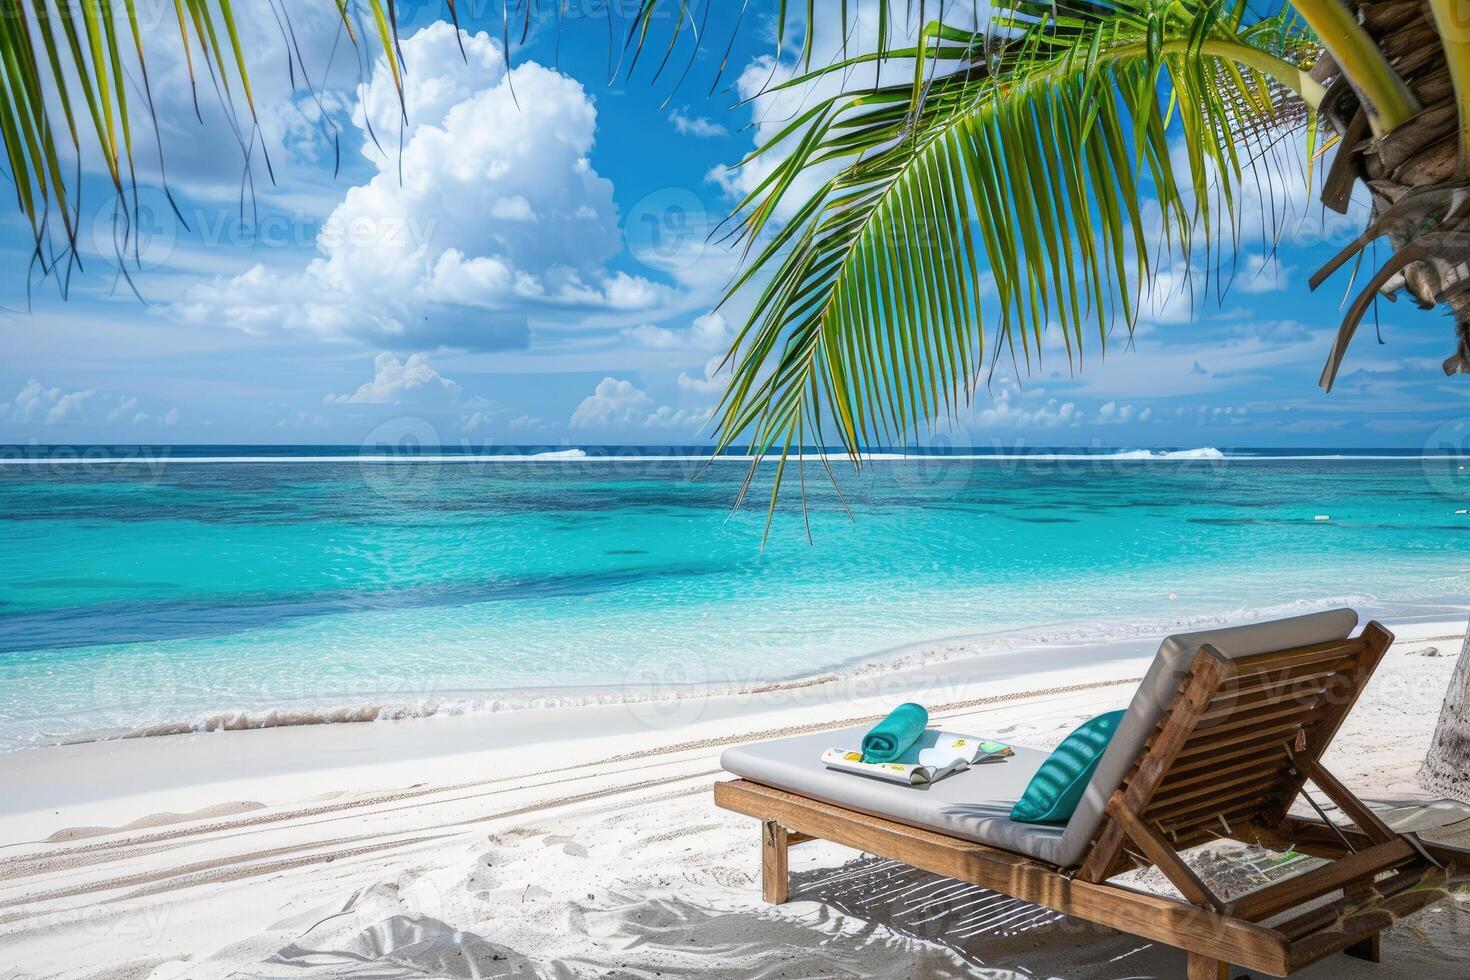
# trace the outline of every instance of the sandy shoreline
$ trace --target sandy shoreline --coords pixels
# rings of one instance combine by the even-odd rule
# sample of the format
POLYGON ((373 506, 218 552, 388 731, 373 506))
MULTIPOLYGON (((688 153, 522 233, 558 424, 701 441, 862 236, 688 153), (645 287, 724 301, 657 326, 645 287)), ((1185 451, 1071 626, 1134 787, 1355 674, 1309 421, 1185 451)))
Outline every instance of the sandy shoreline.
MULTIPOLYGON (((853 724, 907 697, 926 702, 944 725, 1047 749, 1084 717, 1126 704, 1156 645, 1157 638, 1026 651, 714 697, 85 743, 0 754, 0 978, 500 976, 1151 976, 1177 973, 1174 954, 824 843, 792 851, 798 901, 774 910, 759 903, 754 824, 710 805, 722 747, 769 735, 853 724)), ((1371 800, 1424 803, 1414 780, 1463 636, 1462 619, 1395 624, 1399 638, 1329 759, 1344 780, 1371 800)), ((1470 902, 1427 911, 1391 933, 1379 968, 1335 958, 1303 976, 1463 976, 1470 971, 1470 902)))

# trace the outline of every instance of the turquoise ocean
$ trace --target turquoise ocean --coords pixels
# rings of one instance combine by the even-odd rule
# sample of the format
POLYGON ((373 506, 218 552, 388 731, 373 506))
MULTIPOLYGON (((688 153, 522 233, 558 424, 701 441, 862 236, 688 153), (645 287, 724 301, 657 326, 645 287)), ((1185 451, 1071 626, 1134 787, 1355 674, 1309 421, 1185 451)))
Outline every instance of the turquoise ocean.
POLYGON ((834 460, 840 495, 816 459, 787 474, 790 488, 763 543, 770 472, 757 476, 743 510, 731 511, 748 467, 742 459, 701 460, 694 450, 636 447, 361 456, 358 448, 236 447, 12 447, 0 461, 0 750, 126 734, 449 713, 630 697, 675 684, 735 689, 881 663, 896 647, 937 638, 1004 634, 1013 642, 1067 642, 1160 634, 1174 629, 1349 603, 1381 615, 1463 615, 1470 593, 1470 479, 1462 458, 1372 451, 1088 452, 1060 450, 965 456, 877 454, 859 473, 834 460))

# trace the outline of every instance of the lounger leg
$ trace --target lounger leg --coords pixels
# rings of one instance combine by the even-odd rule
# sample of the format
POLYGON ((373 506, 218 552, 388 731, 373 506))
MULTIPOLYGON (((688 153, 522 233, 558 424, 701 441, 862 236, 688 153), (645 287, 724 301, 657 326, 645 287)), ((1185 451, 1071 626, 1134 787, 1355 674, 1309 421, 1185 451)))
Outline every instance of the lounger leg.
POLYGON ((790 889, 788 862, 788 833, 786 828, 773 821, 763 821, 762 834, 762 887, 764 901, 774 904, 783 904, 789 899, 790 889))
POLYGON ((1381 963, 1381 933, 1376 932, 1371 935, 1348 947, 1344 951, 1347 955, 1374 963, 1381 963))
POLYGON ((1188 956, 1188 963, 1187 968, 1188 980, 1229 980, 1228 965, 1224 962, 1191 952, 1188 956))

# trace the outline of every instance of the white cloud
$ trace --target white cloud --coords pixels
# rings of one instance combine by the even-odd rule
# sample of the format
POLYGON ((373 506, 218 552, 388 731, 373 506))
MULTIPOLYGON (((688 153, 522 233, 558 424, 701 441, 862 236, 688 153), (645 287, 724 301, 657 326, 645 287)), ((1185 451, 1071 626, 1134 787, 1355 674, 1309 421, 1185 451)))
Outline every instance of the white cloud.
POLYGON ((10 417, 12 421, 23 423, 42 422, 47 425, 56 425, 80 416, 85 402, 97 393, 91 389, 65 392, 59 387, 45 387, 33 378, 23 386, 13 400, 10 417))
POLYGON ((1099 408, 1095 421, 1102 424, 1117 424, 1126 423, 1134 419, 1136 412, 1135 406, 1127 403, 1121 405, 1114 401, 1108 401, 1099 408))
POLYGON ((84 390, 64 394, 52 405, 46 411, 46 425, 54 425, 80 415, 84 402, 96 393, 92 390, 84 390))
POLYGON ((1164 324, 1173 325, 1192 322, 1195 318, 1195 305, 1199 297, 1195 290, 1204 288, 1199 276, 1188 276, 1184 263, 1180 262, 1157 270, 1152 280, 1140 284, 1137 306, 1140 328, 1135 330, 1135 336, 1141 335, 1149 324, 1164 324))
POLYGON ((110 423, 118 421, 128 412, 136 408, 139 400, 135 397, 122 397, 115 408, 106 416, 106 421, 110 423))
POLYGON ((670 120, 679 134, 692 136, 698 138, 711 138, 729 135, 726 127, 707 118, 698 116, 691 116, 683 110, 675 109, 670 112, 670 120))
POLYGON ((353 336, 383 343, 430 342, 491 349, 524 346, 526 312, 638 311, 666 301, 671 289, 605 266, 623 248, 611 183, 596 173, 589 158, 596 128, 596 110, 587 92, 574 79, 530 61, 507 73, 497 45, 485 33, 461 35, 469 63, 460 57, 454 28, 438 21, 402 41, 408 121, 399 154, 399 109, 386 63, 379 62, 370 82, 360 86, 353 118, 364 134, 363 152, 379 169, 369 182, 351 188, 323 224, 315 242, 318 255, 298 272, 278 272, 258 265, 242 274, 191 287, 171 308, 172 314, 189 322, 222 323, 256 333, 283 327, 328 336, 353 336), (370 125, 382 148, 366 137, 370 125))
POLYGON ((722 350, 728 347, 733 340, 735 332, 724 316, 718 311, 695 318, 689 333, 696 347, 707 350, 722 350))
POLYGON ((994 398, 991 405, 976 413, 975 420, 978 426, 1008 428, 1041 428, 1074 427, 1082 421, 1082 414, 1073 402, 1060 402, 1055 398, 1050 398, 1034 409, 1025 408, 1020 404, 1021 398, 1013 400, 1012 389, 1003 387, 994 398))
POLYGON ((1235 278, 1232 284, 1232 288, 1248 294, 1259 294, 1285 290, 1288 286, 1292 267, 1283 265, 1276 256, 1257 253, 1250 253, 1246 258, 1245 267, 1235 278))
POLYGON ((301 427, 318 427, 328 425, 327 421, 323 416, 303 410, 297 410, 275 422, 276 428, 301 427))
POLYGON ((532 222, 539 220, 538 216, 524 196, 517 194, 507 197, 503 197, 499 199, 492 205, 490 213, 492 218, 509 221, 532 222))
POLYGON ((442 127, 452 110, 478 96, 487 84, 495 84, 505 75, 506 65, 499 45, 482 32, 473 35, 460 30, 458 38, 451 24, 439 20, 402 41, 406 70, 403 77, 402 102, 392 74, 380 58, 366 84, 359 84, 351 121, 367 136, 360 147, 363 155, 382 169, 391 169, 397 166, 399 141, 406 146, 421 127, 442 127))
MULTIPOLYGON (((664 405, 651 410, 654 400, 630 381, 606 376, 596 387, 593 394, 584 399, 575 410, 570 421, 571 428, 604 429, 617 426, 637 426, 652 428, 695 430, 707 422, 713 411, 712 407, 686 408, 664 405)), ((530 421, 540 424, 540 419, 530 421)))
POLYGON ((681 346, 679 334, 671 329, 650 324, 642 324, 635 326, 622 328, 620 335, 644 348, 663 350, 671 349, 681 346))
POLYGON ((490 416, 483 412, 475 412, 469 415, 461 416, 459 423, 459 428, 462 433, 473 433, 488 428, 491 422, 490 416))
POLYGON ((160 424, 167 426, 173 426, 177 425, 180 419, 180 413, 178 407, 171 407, 160 420, 160 424))
POLYGON ((724 316, 717 311, 696 317, 689 328, 681 331, 646 323, 621 329, 621 335, 642 347, 660 350, 678 349, 696 351, 726 350, 734 338, 734 331, 724 316))
POLYGON ((457 395, 459 387, 455 382, 442 376, 430 365, 427 354, 422 352, 412 354, 402 362, 390 352, 381 352, 374 360, 375 375, 372 380, 361 385, 350 395, 325 395, 322 404, 390 404, 399 402, 405 394, 421 389, 437 387, 451 395, 457 395))
POLYGON ((689 429, 697 429, 705 424, 714 412, 711 407, 699 409, 676 409, 671 406, 663 405, 645 419, 643 425, 650 428, 689 429))
POLYGON ((680 373, 677 382, 681 389, 709 394, 723 390, 728 378, 728 371, 721 371, 723 355, 715 355, 706 362, 702 378, 693 377, 685 372, 680 373))
POLYGON ((596 387, 593 394, 584 399, 573 412, 570 422, 572 428, 600 428, 633 422, 645 415, 652 400, 648 395, 627 380, 605 377, 596 387))

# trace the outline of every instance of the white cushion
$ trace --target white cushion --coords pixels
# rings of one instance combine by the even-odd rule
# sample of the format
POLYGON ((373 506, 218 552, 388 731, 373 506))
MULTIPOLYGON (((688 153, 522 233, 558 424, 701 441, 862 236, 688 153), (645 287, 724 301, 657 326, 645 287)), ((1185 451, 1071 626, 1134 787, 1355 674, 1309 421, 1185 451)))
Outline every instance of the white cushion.
POLYGON ((1017 747, 1015 755, 1003 761, 982 763, 925 787, 913 787, 827 768, 819 758, 827 748, 851 748, 860 744, 867 725, 838 731, 790 737, 728 749, 720 757, 723 769, 745 778, 853 810, 1047 859, 1062 836, 1062 827, 1024 824, 1009 820, 1009 812, 1049 753, 1017 747))

